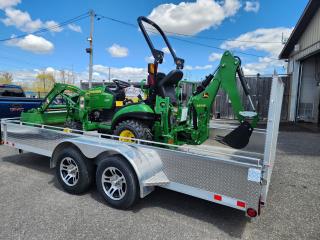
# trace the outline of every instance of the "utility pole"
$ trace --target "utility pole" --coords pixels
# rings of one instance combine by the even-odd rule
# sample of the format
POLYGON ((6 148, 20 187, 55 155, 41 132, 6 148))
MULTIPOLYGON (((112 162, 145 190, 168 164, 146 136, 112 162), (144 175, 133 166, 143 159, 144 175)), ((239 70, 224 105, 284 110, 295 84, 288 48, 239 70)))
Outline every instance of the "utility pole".
POLYGON ((109 72, 109 82, 111 82, 111 68, 110 67, 108 68, 109 72))
POLYGON ((90 47, 88 48, 86 48, 86 52, 89 53, 89 58, 90 56, 89 63, 89 88, 93 87, 92 86, 92 82, 93 64, 93 36, 94 24, 94 20, 95 14, 93 10, 90 10, 89 14, 90 16, 90 36, 87 40, 89 41, 90 45, 90 47))

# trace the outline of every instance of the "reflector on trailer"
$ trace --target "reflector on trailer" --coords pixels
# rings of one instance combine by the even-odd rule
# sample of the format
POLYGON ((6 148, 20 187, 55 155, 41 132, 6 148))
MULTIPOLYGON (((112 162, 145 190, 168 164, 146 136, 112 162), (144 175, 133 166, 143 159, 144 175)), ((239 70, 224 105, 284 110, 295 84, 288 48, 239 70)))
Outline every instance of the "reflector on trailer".
POLYGON ((218 201, 221 201, 222 200, 222 196, 220 195, 214 194, 214 199, 218 201))
POLYGON ((237 206, 240 207, 241 207, 245 208, 246 204, 246 203, 241 201, 237 201, 237 206))

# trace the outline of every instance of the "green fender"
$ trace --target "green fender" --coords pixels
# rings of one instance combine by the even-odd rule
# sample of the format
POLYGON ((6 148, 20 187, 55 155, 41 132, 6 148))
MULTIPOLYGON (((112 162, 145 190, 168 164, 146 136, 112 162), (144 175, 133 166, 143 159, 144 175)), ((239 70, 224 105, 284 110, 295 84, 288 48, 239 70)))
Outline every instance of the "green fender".
POLYGON ((144 103, 139 103, 137 104, 131 104, 123 107, 116 112, 112 119, 112 124, 111 128, 114 129, 117 124, 118 123, 125 120, 130 119, 139 119, 144 120, 153 121, 155 117, 154 110, 148 105, 144 103))

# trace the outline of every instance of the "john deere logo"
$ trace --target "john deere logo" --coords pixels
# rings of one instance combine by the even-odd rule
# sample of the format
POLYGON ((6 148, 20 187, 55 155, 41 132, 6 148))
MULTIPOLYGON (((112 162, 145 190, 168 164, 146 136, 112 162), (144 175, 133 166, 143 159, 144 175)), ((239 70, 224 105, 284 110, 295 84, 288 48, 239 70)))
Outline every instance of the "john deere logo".
POLYGON ((90 90, 89 93, 92 94, 97 94, 101 93, 101 90, 90 90))

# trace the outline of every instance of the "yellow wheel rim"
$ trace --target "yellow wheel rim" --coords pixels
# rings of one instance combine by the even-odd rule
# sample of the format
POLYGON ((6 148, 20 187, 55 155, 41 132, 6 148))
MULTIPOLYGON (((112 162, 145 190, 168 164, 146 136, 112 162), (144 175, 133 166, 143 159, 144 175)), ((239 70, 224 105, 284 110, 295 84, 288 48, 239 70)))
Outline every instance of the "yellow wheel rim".
POLYGON ((129 138, 135 138, 135 136, 133 132, 129 130, 124 130, 122 131, 121 131, 119 136, 120 136, 119 140, 125 142, 135 142, 129 138))

